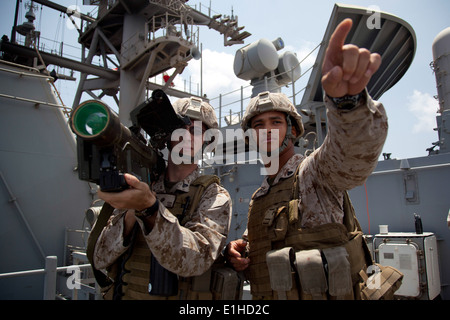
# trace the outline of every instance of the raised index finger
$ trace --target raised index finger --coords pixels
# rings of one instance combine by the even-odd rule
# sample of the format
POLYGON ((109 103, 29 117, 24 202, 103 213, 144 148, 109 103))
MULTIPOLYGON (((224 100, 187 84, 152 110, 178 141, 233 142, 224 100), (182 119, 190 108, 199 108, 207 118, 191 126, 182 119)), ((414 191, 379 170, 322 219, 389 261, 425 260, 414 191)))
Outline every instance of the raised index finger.
POLYGON ((351 19, 349 18, 348 18, 344 20, 338 25, 330 38, 327 53, 330 57, 330 59, 332 55, 340 54, 338 53, 342 52, 342 47, 344 46, 345 40, 348 34, 351 29, 353 23, 351 19))

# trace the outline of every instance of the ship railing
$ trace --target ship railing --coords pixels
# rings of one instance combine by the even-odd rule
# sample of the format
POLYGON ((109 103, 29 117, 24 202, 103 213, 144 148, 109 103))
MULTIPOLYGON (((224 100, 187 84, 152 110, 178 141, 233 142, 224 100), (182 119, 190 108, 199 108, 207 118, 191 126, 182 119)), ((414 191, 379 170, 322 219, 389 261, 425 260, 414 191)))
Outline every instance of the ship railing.
MULTIPOLYGON (((209 101, 218 114, 219 127, 224 127, 240 123, 245 111, 245 108, 252 96, 252 85, 247 85, 218 96, 211 99, 209 101)), ((298 91, 296 88, 296 83, 315 67, 311 66, 303 72, 297 80, 289 82, 290 83, 277 86, 276 89, 280 89, 281 92, 285 93, 295 106, 297 106, 297 102, 300 102, 299 95, 306 89, 308 85, 302 86, 298 91)), ((293 74, 296 67, 295 65, 292 69, 286 71, 286 72, 271 76, 265 76, 262 80, 265 84, 266 90, 269 90, 269 84, 273 78, 274 79, 288 73, 293 74)))
POLYGON ((145 25, 145 35, 142 39, 142 34, 136 34, 122 42, 121 54, 125 56, 131 56, 136 54, 143 50, 143 48, 147 48, 159 38, 167 38, 170 36, 175 37, 178 41, 183 40, 194 45, 198 48, 199 44, 199 30, 198 26, 194 29, 194 25, 188 15, 184 17, 180 15, 174 18, 174 15, 170 15, 166 12, 165 14, 153 16, 145 25))
POLYGON ((81 229, 76 229, 66 228, 65 230, 64 243, 64 247, 63 264, 69 264, 73 262, 68 258, 73 259, 76 252, 86 252, 88 238, 90 234, 91 230, 89 228, 81 229))
POLYGON ((180 20, 178 21, 173 21, 173 15, 169 16, 167 12, 165 14, 153 16, 146 24, 146 32, 147 36, 145 40, 147 44, 148 43, 160 37, 172 36, 176 36, 189 42, 199 47, 199 28, 197 25, 194 29, 194 24, 192 20, 188 15, 184 17, 180 15, 176 17, 180 20))
MULTIPOLYGON (((202 13, 208 16, 208 17, 212 17, 216 15, 220 15, 220 13, 212 9, 211 3, 210 3, 206 5, 199 1, 198 2, 198 3, 193 4, 189 4, 189 6, 202 13)), ((232 13, 232 14, 234 18, 234 13, 232 13)))
MULTIPOLYGON (((181 76, 179 79, 175 78, 173 83, 168 86, 171 88, 176 89, 180 91, 186 92, 192 95, 200 96, 201 95, 200 84, 199 82, 195 82, 191 80, 191 76, 187 79, 183 78, 182 80, 181 76)), ((148 82, 154 84, 158 85, 162 87, 167 83, 164 79, 164 74, 162 73, 148 79, 148 82)), ((148 92, 148 97, 150 97, 151 93, 151 91, 148 92)))
MULTIPOLYGON (((50 39, 39 35, 39 39, 36 39, 36 45, 39 51, 58 56, 65 58, 69 58, 73 60, 79 60, 82 55, 82 50, 81 46, 71 44, 63 41, 50 39)), ((17 43, 23 46, 26 46, 25 39, 24 37, 19 35, 16 39, 17 43)), ((93 59, 92 64, 102 67, 102 58, 97 61, 93 59)), ((56 69, 62 68, 55 65, 56 69)))
POLYGON ((79 274, 82 270, 87 272, 92 269, 90 264, 83 264, 57 267, 57 256, 47 256, 45 260, 45 267, 42 269, 38 269, 14 272, 4 273, 0 274, 0 279, 7 278, 44 274, 44 285, 43 300, 65 299, 64 297, 57 293, 56 286, 57 288, 57 273, 67 273, 65 274, 73 273, 68 278, 66 282, 68 289, 72 290, 72 299, 76 300, 78 298, 78 294, 80 290, 90 294, 94 294, 98 296, 98 289, 87 284, 85 280, 91 281, 91 279, 80 279, 79 274))

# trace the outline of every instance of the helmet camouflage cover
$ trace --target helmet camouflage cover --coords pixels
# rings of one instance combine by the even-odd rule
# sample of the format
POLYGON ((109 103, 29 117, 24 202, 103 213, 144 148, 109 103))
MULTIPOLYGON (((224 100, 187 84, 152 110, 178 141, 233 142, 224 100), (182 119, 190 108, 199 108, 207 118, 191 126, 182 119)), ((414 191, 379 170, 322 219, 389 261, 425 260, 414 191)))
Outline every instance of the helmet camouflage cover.
POLYGON ((204 101, 200 98, 194 97, 184 98, 179 99, 173 103, 173 107, 176 113, 182 116, 186 116, 193 120, 197 120, 201 121, 210 129, 218 129, 218 122, 213 108, 208 102, 204 101))

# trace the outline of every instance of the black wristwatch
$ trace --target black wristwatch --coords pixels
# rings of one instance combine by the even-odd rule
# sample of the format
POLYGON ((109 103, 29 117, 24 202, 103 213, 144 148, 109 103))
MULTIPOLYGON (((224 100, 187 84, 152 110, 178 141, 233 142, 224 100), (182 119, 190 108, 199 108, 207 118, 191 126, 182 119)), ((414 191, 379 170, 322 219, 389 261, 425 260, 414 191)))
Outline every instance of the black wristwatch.
POLYGON ((159 208, 159 202, 157 198, 155 202, 151 207, 150 207, 143 210, 137 211, 139 210, 135 210, 135 216, 141 219, 142 219, 153 216, 158 210, 159 208))
POLYGON ((363 92, 360 93, 356 95, 346 95, 342 97, 335 98, 333 97, 329 97, 334 103, 338 109, 346 110, 350 110, 356 107, 363 96, 363 92))

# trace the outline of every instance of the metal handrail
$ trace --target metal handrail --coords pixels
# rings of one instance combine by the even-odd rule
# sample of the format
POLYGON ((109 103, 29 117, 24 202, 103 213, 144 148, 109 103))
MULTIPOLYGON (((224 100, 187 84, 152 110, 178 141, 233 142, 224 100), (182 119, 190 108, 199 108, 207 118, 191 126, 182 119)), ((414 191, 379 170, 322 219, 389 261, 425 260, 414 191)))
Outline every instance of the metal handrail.
MULTIPOLYGON (((0 274, 0 279, 5 278, 34 275, 41 274, 45 274, 43 300, 54 300, 56 297, 56 277, 57 273, 62 272, 66 272, 72 270, 76 268, 80 269, 86 269, 91 268, 91 264, 71 265, 72 266, 57 267, 57 256, 47 256, 45 260, 45 269, 40 269, 21 271, 5 273, 0 274)), ((78 284, 83 285, 80 281, 75 283, 78 284)))
MULTIPOLYGON (((228 122, 224 119, 230 114, 237 114, 241 120, 244 113, 244 109, 243 105, 245 100, 251 99, 251 95, 244 96, 244 90, 253 87, 250 83, 249 85, 238 88, 231 91, 209 99, 210 103, 215 100, 218 100, 218 106, 213 108, 219 113, 218 119, 219 123, 219 127, 222 127, 222 120, 223 118, 228 126, 228 122), (228 95, 238 92, 239 90, 241 93, 240 99, 235 99, 231 102, 223 103, 223 98, 228 95), (238 111, 230 109, 229 113, 223 111, 223 108, 232 105, 236 105, 240 102, 240 111, 238 111), (226 114, 223 117, 222 114, 226 114)), ((285 85, 278 86, 278 89, 292 85, 292 94, 288 95, 288 98, 292 99, 293 104, 297 107, 296 97, 308 87, 306 86, 298 90, 298 87, 296 90, 295 84, 313 69, 314 65, 313 65, 301 73, 300 77, 296 80, 292 81, 285 85)), ((321 42, 305 56, 305 57, 289 70, 285 71, 285 72, 270 76, 265 76, 262 80, 266 82, 285 74, 293 74, 294 70, 301 65, 301 63, 307 59, 313 52, 320 48, 323 42, 321 42)))
MULTIPOLYGON (((44 268, 42 269, 38 269, 21 271, 5 273, 1 273, 0 275, 0 279, 3 278, 8 278, 22 276, 45 274, 48 270, 44 268)), ((65 271, 66 272, 72 268, 76 267, 82 269, 91 267, 91 265, 89 264, 82 264, 80 265, 74 265, 61 267, 57 267, 56 270, 57 272, 61 272, 65 271)))

